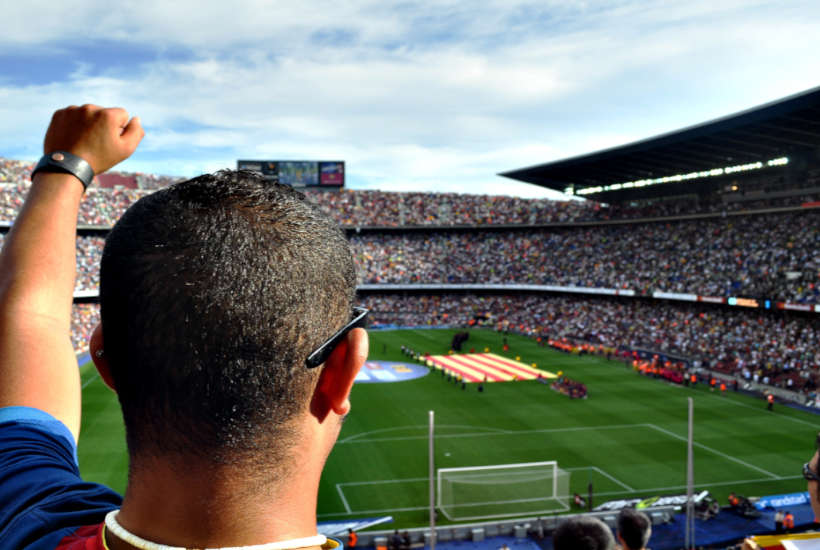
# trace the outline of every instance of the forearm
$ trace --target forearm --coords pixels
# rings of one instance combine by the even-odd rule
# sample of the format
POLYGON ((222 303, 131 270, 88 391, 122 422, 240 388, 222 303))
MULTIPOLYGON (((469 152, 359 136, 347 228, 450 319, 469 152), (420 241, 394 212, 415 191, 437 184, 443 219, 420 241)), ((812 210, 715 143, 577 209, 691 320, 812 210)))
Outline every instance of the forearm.
POLYGON ((83 191, 82 184, 73 175, 40 172, 35 177, 28 196, 14 224, 5 241, 0 258, 0 314, 17 318, 22 322, 36 319, 50 320, 49 325, 67 333, 70 328, 71 308, 75 278, 76 222, 83 191))
POLYGON ((4 243, 0 259, 0 379, 3 383, 0 389, 0 406, 10 405, 29 406, 39 408, 62 420, 77 438, 79 431, 80 391, 79 375, 70 340, 70 326, 75 270, 75 246, 77 213, 83 190, 82 184, 72 175, 40 172, 36 175, 28 196, 4 243))
MULTIPOLYGON (((0 256, 0 406, 26 406, 40 408, 63 422, 78 438, 80 425, 80 392, 79 373, 70 338, 71 309, 75 276, 76 222, 84 185, 75 175, 54 172, 48 163, 34 178, 29 194, 7 238, 0 256)), ((44 153, 65 152, 69 158, 77 157, 89 165, 91 173, 102 173, 131 155, 144 134, 138 119, 129 119, 127 112, 117 108, 105 109, 92 105, 69 107, 55 112, 44 139, 44 153)))

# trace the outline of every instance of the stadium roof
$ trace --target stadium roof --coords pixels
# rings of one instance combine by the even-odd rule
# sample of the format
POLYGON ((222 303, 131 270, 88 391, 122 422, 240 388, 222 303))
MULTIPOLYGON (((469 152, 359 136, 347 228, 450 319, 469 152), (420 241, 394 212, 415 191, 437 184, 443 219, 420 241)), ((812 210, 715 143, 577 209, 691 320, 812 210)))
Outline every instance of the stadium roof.
MULTIPOLYGON (((649 180, 734 166, 739 166, 793 156, 815 155, 820 149, 820 86, 807 91, 773 102, 714 120, 628 144, 570 158, 505 172, 498 175, 561 191, 572 185, 576 191, 615 184, 649 180)), ((648 193, 649 187, 630 187, 627 194, 634 198, 657 195, 657 190, 648 193)), ((615 194, 611 192, 586 194, 591 198, 629 198, 623 192, 615 194)))

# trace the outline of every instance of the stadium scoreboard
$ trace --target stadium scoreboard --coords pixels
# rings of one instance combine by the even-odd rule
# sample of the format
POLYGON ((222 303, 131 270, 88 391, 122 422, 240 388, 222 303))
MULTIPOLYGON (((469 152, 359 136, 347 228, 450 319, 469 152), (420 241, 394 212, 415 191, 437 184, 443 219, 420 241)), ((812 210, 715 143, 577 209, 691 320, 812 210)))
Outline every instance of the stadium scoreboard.
POLYGON ((300 188, 312 187, 317 188, 336 188, 343 187, 345 182, 345 161, 307 161, 255 160, 237 160, 237 170, 248 170, 259 173, 270 181, 300 188))

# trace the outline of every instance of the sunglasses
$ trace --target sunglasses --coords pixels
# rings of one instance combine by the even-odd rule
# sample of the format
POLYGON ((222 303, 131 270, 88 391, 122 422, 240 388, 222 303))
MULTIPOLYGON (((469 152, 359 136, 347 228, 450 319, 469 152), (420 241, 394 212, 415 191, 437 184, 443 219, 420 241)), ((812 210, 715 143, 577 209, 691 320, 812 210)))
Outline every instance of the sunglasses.
POLYGON ((305 362, 307 368, 315 368, 325 362, 333 350, 352 329, 359 327, 365 327, 369 310, 361 307, 352 307, 353 314, 351 320, 344 326, 308 356, 305 362))

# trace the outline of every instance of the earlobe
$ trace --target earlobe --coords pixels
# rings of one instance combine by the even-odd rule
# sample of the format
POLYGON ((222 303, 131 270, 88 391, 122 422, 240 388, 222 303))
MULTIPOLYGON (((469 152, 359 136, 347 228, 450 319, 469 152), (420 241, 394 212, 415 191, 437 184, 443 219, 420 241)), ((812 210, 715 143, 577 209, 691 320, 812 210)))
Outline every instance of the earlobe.
POLYGON ((89 351, 93 362, 105 384, 111 389, 116 392, 116 390, 110 370, 108 361, 105 355, 103 340, 102 326, 98 323, 94 329, 89 339, 89 351))
POLYGON ((312 407, 313 413, 322 420, 327 413, 332 412, 340 416, 346 415, 350 409, 349 395, 356 377, 367 357, 369 346, 368 334, 363 328, 356 328, 349 333, 345 339, 333 351, 326 362, 314 395, 312 407))

